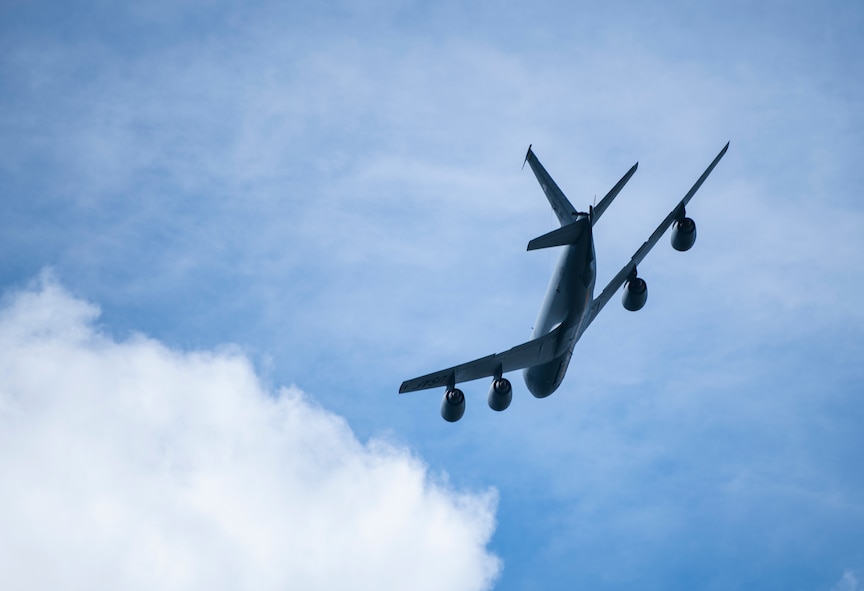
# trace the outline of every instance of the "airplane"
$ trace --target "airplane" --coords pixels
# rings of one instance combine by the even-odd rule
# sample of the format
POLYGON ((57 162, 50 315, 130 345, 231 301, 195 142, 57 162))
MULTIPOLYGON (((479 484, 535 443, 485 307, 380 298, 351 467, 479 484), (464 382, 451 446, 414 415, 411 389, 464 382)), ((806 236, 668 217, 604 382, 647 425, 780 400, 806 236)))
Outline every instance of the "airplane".
POLYGON ((505 351, 405 381, 400 385, 399 394, 444 386, 445 390, 440 409, 442 418, 451 423, 461 419, 465 411, 465 396, 457 384, 487 377, 492 377, 487 399, 490 408, 498 412, 508 408, 512 400, 512 386, 505 373, 522 369, 525 384, 533 396, 545 399, 562 384, 576 343, 619 288, 623 285, 622 302, 625 309, 635 311, 642 309, 647 302, 647 283, 637 273, 637 267, 666 231, 672 226, 671 245, 678 251, 687 251, 695 244, 696 223, 686 215, 686 206, 729 148, 728 141, 693 186, 597 297, 593 297, 596 278, 596 261, 592 228, 638 168, 637 161, 596 206, 589 206, 588 212, 577 211, 542 165, 529 144, 524 163, 529 164, 560 223, 560 227, 528 242, 527 251, 564 246, 552 275, 529 341, 505 351))

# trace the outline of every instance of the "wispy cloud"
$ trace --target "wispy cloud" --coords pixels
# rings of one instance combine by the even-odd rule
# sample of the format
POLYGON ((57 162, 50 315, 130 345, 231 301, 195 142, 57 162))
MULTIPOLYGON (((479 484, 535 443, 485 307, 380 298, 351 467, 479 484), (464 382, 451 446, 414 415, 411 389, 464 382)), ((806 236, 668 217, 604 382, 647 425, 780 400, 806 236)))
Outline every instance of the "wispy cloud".
POLYGON ((861 588, 859 585, 858 580, 853 571, 847 569, 844 573, 840 581, 832 589, 832 591, 857 591, 861 588))

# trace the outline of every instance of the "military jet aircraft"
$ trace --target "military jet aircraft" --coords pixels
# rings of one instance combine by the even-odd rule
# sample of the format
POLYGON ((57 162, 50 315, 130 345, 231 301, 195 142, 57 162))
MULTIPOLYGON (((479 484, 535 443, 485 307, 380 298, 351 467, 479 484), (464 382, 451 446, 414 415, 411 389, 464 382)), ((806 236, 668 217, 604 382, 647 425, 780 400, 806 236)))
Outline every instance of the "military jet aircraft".
POLYGON ((526 250, 563 247, 560 257, 554 270, 529 341, 501 353, 491 355, 403 382, 399 394, 443 386, 445 391, 441 406, 441 415, 446 421, 455 422, 463 417, 465 409, 465 396, 456 384, 492 376, 487 402, 493 410, 503 411, 511 404, 513 387, 504 374, 521 369, 527 389, 537 398, 545 398, 557 389, 564 378, 576 343, 618 289, 623 285, 622 305, 629 311, 639 311, 647 302, 647 283, 637 273, 637 267, 665 232, 672 226, 671 244, 678 251, 688 251, 696 241, 696 225, 686 214, 685 207, 730 147, 728 141, 693 186, 597 297, 593 298, 596 276, 596 262, 592 228, 637 169, 637 162, 600 201, 586 212, 579 212, 572 205, 545 169, 529 146, 525 160, 531 167, 560 223, 560 227, 529 242, 526 250))

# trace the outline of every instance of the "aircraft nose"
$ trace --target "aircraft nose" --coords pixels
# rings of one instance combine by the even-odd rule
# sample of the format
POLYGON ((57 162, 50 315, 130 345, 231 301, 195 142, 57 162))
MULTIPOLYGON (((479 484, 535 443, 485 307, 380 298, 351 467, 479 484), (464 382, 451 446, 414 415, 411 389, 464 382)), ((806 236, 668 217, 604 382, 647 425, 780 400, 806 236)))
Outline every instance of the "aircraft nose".
POLYGON ((553 380, 548 376, 543 375, 545 372, 539 371, 537 367, 527 368, 524 372, 524 380, 529 391, 535 398, 541 399, 550 396, 555 389, 553 380))

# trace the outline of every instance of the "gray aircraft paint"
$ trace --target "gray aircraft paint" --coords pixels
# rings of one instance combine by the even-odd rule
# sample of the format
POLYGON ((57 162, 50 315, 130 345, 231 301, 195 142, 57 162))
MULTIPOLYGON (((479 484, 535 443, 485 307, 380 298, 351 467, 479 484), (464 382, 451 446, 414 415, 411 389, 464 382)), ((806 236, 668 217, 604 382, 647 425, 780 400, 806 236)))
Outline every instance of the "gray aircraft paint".
MULTIPOLYGON (((688 192, 620 271, 613 278, 597 298, 593 297, 596 278, 596 256, 593 239, 593 226, 638 168, 638 163, 629 170, 596 206, 585 213, 576 210, 545 169, 529 146, 525 161, 529 164, 560 223, 561 227, 529 242, 528 250, 562 246, 563 250, 555 267, 529 341, 502 353, 491 355, 403 382, 399 391, 403 393, 437 387, 445 387, 445 404, 448 393, 456 389, 456 384, 485 377, 501 378, 503 374, 523 368, 523 377, 528 390, 537 398, 547 397, 559 387, 564 378, 576 343, 590 324, 621 286, 637 277, 637 267, 667 229, 685 220, 685 207, 729 148, 728 142, 688 192)), ((457 420, 462 416, 460 411, 456 417, 447 420, 457 420)))

